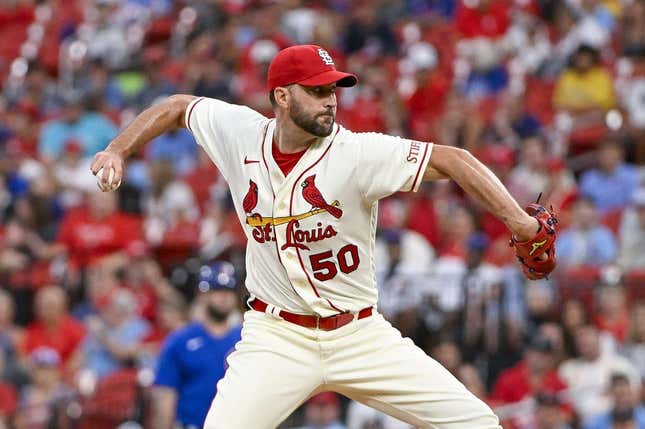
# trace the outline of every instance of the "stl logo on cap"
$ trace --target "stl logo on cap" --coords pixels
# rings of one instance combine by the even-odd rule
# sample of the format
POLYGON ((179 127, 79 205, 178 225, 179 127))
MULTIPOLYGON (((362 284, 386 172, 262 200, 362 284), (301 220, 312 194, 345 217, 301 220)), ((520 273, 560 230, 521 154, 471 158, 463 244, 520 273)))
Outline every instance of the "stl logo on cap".
POLYGON ((318 54, 322 59, 325 65, 331 66, 335 65, 333 60, 332 58, 327 51, 321 48, 318 49, 318 54))

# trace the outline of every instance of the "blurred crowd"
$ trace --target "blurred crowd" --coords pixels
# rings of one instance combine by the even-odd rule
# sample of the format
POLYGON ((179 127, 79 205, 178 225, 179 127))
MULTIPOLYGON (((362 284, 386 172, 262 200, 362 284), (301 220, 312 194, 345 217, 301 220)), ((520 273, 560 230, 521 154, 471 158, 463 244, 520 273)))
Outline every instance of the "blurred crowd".
MULTIPOLYGON (((558 269, 551 279, 525 282, 515 262, 506 227, 447 180, 423 185, 417 194, 397 194, 381 202, 375 255, 382 313, 498 412, 506 429, 645 428, 645 26, 644 0, 49 0, 0 0, 0 375, 0 428, 113 427, 124 420, 146 421, 146 390, 162 339, 192 317, 195 274, 202 264, 219 258, 231 261, 243 276, 245 238, 232 207, 226 183, 186 129, 157 137, 128 163, 126 180, 117 193, 99 193, 89 170, 90 160, 142 109, 173 93, 189 93, 246 105, 272 116, 265 78, 268 64, 278 50, 295 43, 315 43, 327 48, 339 67, 359 75, 359 85, 339 92, 338 122, 354 131, 375 131, 467 148, 495 172, 522 205, 537 200, 553 207, 559 218, 558 269)), ((286 424, 308 428, 390 429, 408 426, 327 392, 306 403, 286 424)))

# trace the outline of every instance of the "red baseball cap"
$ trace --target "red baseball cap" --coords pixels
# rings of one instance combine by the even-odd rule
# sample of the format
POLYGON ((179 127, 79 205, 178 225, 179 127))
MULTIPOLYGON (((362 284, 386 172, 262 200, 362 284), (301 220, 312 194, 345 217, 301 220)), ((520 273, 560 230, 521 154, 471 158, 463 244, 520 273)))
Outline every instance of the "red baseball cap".
POLYGON ((268 70, 268 83, 271 90, 277 87, 297 83, 304 86, 316 86, 334 83, 341 87, 352 87, 359 81, 355 75, 336 70, 333 60, 326 50, 316 45, 296 45, 281 50, 273 59, 268 70))

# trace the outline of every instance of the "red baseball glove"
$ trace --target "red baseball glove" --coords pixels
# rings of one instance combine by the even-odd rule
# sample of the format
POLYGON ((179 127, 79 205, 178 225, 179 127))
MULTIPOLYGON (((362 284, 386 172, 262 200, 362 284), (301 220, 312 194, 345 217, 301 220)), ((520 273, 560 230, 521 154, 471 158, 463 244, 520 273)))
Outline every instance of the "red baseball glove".
POLYGON ((537 233, 532 239, 522 242, 518 241, 511 237, 510 245, 515 248, 516 256, 521 265, 524 275, 531 280, 541 279, 546 277, 553 271, 557 264, 555 252, 556 228, 557 220, 552 211, 545 208, 537 203, 531 203, 526 208, 527 213, 538 220, 540 227, 537 233))

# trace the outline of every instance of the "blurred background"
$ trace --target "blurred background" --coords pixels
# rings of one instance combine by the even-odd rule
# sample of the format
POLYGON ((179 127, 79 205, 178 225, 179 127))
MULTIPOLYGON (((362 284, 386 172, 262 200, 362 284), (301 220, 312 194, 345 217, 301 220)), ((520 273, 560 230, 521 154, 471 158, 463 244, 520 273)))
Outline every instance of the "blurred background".
MULTIPOLYGON (((375 131, 467 148, 495 172, 523 206, 542 193, 541 203, 551 204, 559 217, 558 268, 548 281, 526 282, 514 262, 507 229, 449 181, 425 183, 417 194, 397 194, 381 202, 376 251, 381 313, 498 412, 506 429, 645 428, 645 158, 645 1, 641 0, 283 0, 0 0, 0 391, 0 428, 84 428, 147 427, 154 364, 165 337, 191 320, 198 267, 215 259, 230 261, 243 279, 245 238, 233 209, 226 183, 186 129, 156 138, 128 163, 126 180, 117 193, 99 193, 89 170, 90 160, 142 109, 173 93, 188 93, 251 106, 266 115, 272 115, 265 78, 269 62, 278 50, 295 43, 316 43, 327 48, 339 67, 360 75, 359 86, 339 91, 338 122, 354 131, 375 131), (126 353, 94 338, 101 329, 119 333, 132 352, 126 353)), ((283 427, 375 429, 410 428, 335 394, 322 394, 299 409, 283 427)), ((246 294, 240 287, 240 312, 246 294)))

